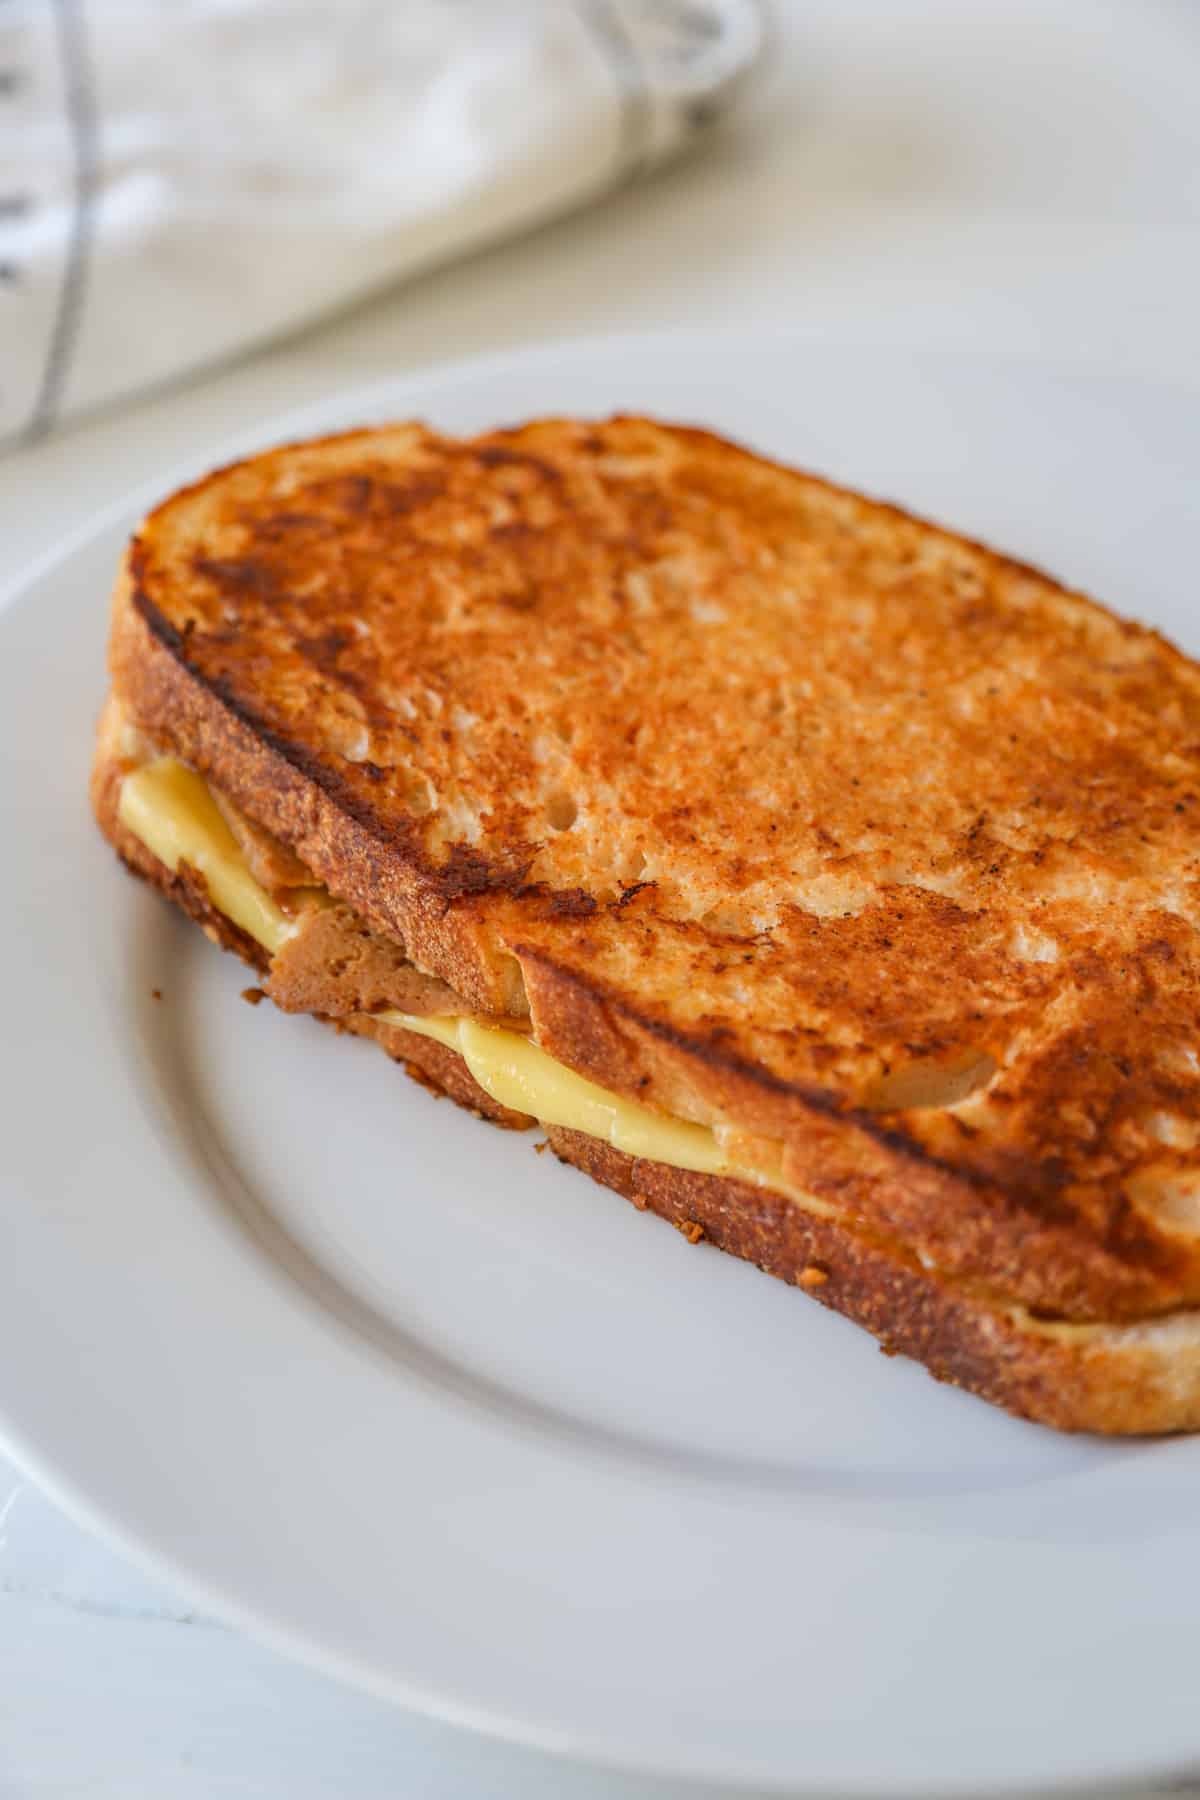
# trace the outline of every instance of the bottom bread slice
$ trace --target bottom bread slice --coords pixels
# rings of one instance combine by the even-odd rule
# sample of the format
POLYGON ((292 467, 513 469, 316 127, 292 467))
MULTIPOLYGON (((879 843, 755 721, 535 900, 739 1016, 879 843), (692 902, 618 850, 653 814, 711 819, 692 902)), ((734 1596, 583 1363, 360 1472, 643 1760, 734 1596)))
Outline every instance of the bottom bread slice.
MULTIPOLYGON (((886 1352, 914 1357, 935 1376, 1028 1419, 1063 1430, 1142 1435, 1200 1429, 1200 1313, 1182 1312, 1133 1324, 1065 1324, 1037 1319, 1018 1306, 1003 1307, 917 1263, 901 1246, 870 1239, 841 1221, 806 1210, 796 1198, 749 1182, 689 1171, 630 1156, 584 1133, 551 1126, 545 1136, 559 1159, 676 1226, 693 1243, 705 1242, 755 1264, 861 1325, 879 1339, 886 1352)), ((175 875, 122 826, 115 812, 120 770, 101 764, 93 781, 93 800, 101 828, 130 870, 148 880, 194 919, 211 939, 265 974, 269 961, 260 946, 211 905, 203 879, 183 865, 175 875)), ((362 1013, 322 1023, 375 1040, 422 1085, 498 1125, 527 1130, 534 1121, 497 1103, 480 1087, 455 1049, 362 1013)))

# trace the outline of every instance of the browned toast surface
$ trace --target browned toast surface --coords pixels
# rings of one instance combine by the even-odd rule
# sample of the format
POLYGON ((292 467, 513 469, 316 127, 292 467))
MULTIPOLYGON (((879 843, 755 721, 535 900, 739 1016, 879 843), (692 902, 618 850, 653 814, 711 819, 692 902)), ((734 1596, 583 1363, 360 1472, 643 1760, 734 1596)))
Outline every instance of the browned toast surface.
POLYGON ((112 668, 121 699, 361 915, 482 1012, 531 1012, 539 1043, 597 1081, 687 1117, 720 1118, 778 1139, 793 1181, 954 1279, 1063 1318, 1119 1321, 1200 1301, 1198 949, 1200 673, 1166 642, 1028 569, 945 532, 694 431, 617 419, 600 425, 554 420, 462 443, 408 425, 277 451, 212 476, 159 507, 136 538, 117 600, 112 668))

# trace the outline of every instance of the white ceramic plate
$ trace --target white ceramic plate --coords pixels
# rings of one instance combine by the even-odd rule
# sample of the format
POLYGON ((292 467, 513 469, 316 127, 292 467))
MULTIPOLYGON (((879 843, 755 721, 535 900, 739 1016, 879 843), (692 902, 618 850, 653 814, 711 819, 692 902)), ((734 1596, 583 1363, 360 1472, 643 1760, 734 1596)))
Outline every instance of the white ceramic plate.
MULTIPOLYGON (((4 1007, 0 1419, 14 1453, 71 1506, 236 1621, 379 1692, 482 1729, 631 1767, 796 1788, 928 1795, 1176 1769, 1200 1753, 1195 1667, 1200 1441, 1123 1445, 1055 1437, 938 1385, 781 1284, 710 1250, 414 1086, 373 1048, 238 1000, 247 973, 120 872, 90 822, 85 797, 90 731, 102 691, 107 592, 135 504, 28 577, 0 615, 0 989, 4 1007)), ((465 429, 544 411, 636 410, 701 422, 992 539, 1200 648, 1200 410, 1193 395, 1025 364, 710 336, 572 346, 469 365, 329 404, 260 438, 413 412, 465 429)), ((229 454, 217 445, 179 479, 229 454)))

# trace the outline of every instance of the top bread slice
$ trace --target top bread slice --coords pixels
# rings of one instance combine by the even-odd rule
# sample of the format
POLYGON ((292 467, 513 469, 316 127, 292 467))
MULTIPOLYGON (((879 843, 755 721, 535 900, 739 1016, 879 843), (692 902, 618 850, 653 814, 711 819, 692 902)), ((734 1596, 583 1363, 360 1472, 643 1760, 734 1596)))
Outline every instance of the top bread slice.
POLYGON ((552 419, 463 441, 408 424, 281 448, 213 474, 152 512, 133 542, 115 595, 113 688, 140 728, 172 746, 364 919, 483 1015, 529 1017, 542 1048, 605 1086, 676 1114, 776 1140, 785 1183, 991 1306, 1017 1305, 1043 1321, 1122 1323, 1200 1305, 1200 828, 1200 670, 1160 637, 978 544, 697 431, 622 417, 601 424, 552 419))

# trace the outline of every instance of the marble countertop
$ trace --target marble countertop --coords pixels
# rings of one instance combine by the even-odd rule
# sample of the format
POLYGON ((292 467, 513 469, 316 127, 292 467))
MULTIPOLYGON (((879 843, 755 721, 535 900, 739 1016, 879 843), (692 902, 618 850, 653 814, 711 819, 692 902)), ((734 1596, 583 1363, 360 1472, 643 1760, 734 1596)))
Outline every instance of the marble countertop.
MULTIPOLYGON (((780 6, 771 76, 742 119, 687 162, 570 220, 411 285, 243 365, 73 431, 0 464, 0 524, 9 571, 48 550, 95 511, 202 449, 316 397, 461 354, 613 330, 783 321, 815 336, 914 346, 945 345, 1105 363, 1161 380, 1200 383, 1200 8, 1190 0, 978 0, 797 0, 780 6)), ((419 1794, 435 1800, 592 1799, 664 1800, 677 1789, 572 1768, 408 1716, 284 1660, 201 1613, 70 1522, 0 1454, 0 1799, 170 1800, 419 1794)))

